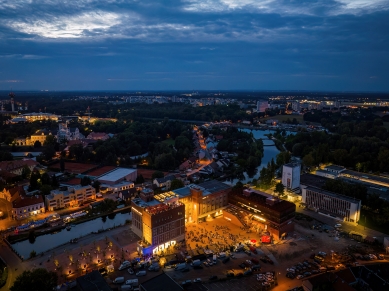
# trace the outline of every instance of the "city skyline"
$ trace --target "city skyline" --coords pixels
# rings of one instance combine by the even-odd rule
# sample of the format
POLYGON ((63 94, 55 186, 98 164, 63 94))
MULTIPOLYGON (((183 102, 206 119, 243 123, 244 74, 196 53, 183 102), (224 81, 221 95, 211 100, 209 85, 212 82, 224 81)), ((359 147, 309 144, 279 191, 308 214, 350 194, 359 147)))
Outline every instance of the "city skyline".
POLYGON ((155 1, 144 3, 136 1, 125 3, 121 1, 63 1, 59 2, 46 0, 34 1, 18 0, 0 5, 0 64, 0 90, 70 90, 306 90, 329 91, 389 91, 389 85, 386 81, 389 76, 388 28, 389 0, 365 0, 303 1, 293 2, 270 0, 260 2, 251 0, 197 0, 161 2, 155 1))

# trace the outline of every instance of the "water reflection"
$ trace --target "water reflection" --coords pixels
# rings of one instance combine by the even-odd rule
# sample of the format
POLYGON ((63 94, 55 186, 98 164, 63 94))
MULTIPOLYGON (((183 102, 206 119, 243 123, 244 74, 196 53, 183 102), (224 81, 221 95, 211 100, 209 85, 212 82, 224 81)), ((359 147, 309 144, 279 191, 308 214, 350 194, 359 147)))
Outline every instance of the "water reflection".
POLYGON ((91 232, 95 232, 125 224, 125 220, 131 219, 131 214, 127 212, 125 213, 114 213, 104 217, 104 216, 73 226, 70 231, 63 229, 55 233, 48 234, 36 237, 30 241, 29 239, 13 244, 12 246, 19 254, 25 258, 28 258, 30 254, 33 250, 38 254, 49 250, 63 244, 68 242, 72 239, 81 237, 91 233, 91 232))

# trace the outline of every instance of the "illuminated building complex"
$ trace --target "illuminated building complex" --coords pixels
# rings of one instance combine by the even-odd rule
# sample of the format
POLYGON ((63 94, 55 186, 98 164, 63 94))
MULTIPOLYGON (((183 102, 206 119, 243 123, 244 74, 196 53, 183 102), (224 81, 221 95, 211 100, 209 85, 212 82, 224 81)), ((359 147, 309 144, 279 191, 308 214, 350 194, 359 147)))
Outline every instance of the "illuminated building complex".
POLYGON ((360 218, 361 200, 349 197, 314 187, 309 186, 302 189, 302 202, 309 208, 321 214, 329 216, 340 219, 346 221, 357 223, 360 218))
POLYGON ((131 204, 132 208, 132 230, 142 239, 138 243, 137 249, 139 253, 147 254, 156 253, 165 249, 173 245, 177 242, 185 239, 185 222, 184 220, 185 206, 176 199, 170 199, 168 203, 161 203, 156 200, 146 201, 139 198, 132 200, 131 204))
POLYGON ((197 185, 192 184, 182 188, 156 195, 150 189, 143 189, 140 194, 140 198, 132 200, 132 230, 142 239, 138 244, 138 251, 144 254, 155 253, 163 250, 168 247, 185 238, 185 223, 204 221, 223 214, 223 209, 228 206, 228 197, 231 187, 219 181, 210 181, 197 185))
MULTIPOLYGON (((266 193, 250 189, 245 190, 240 192, 239 191, 235 191, 229 195, 229 203, 234 206, 239 208, 250 214, 250 218, 255 220, 262 224, 264 229, 270 233, 273 238, 279 239, 286 236, 289 233, 293 232, 294 228, 294 224, 293 220, 296 208, 295 204, 288 201, 279 199, 266 193)), ((223 216, 229 221, 234 222, 234 219, 229 218, 227 213, 223 216)))

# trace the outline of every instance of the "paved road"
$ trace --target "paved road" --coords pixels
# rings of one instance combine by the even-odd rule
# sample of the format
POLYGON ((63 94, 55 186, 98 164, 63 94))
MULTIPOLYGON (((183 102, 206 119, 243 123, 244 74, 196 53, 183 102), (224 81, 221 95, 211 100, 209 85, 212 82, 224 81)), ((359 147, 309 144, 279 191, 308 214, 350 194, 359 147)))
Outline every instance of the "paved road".
POLYGON ((360 225, 355 225, 354 223, 348 222, 343 221, 339 222, 339 220, 323 215, 317 213, 313 211, 305 209, 296 205, 296 212, 304 214, 309 216, 323 223, 327 224, 332 227, 337 223, 341 223, 343 231, 347 232, 354 231, 361 234, 366 235, 373 237, 377 237, 375 238, 381 243, 383 243, 384 237, 388 237, 389 235, 380 232, 372 229, 370 229, 360 225))

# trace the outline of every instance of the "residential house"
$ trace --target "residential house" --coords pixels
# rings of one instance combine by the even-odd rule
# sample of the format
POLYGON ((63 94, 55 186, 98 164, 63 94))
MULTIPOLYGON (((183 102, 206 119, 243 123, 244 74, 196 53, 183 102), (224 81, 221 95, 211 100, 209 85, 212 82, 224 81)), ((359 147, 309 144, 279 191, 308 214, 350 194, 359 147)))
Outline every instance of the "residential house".
POLYGON ((179 167, 180 172, 181 171, 185 171, 192 168, 193 163, 189 160, 186 160, 186 161, 182 163, 179 167))
POLYGON ((17 175, 21 176, 22 175, 23 169, 25 166, 29 168, 31 172, 39 163, 31 159, 24 159, 22 160, 8 161, 4 161, 0 162, 0 171, 5 171, 17 175))
POLYGON ((153 184, 155 184, 158 188, 167 187, 165 188, 170 189, 171 185, 171 180, 172 182, 175 178, 176 179, 175 175, 169 175, 162 178, 156 178, 153 180, 153 184))
POLYGON ((66 190, 52 190, 49 195, 45 195, 45 201, 46 207, 49 211, 53 211, 57 209, 66 208, 79 205, 86 201, 91 200, 96 200, 96 193, 95 188, 89 185, 85 186, 78 185, 76 186, 72 186, 67 188, 63 188, 66 190))
POLYGON ((22 195, 16 199, 12 202, 12 208, 11 212, 12 214, 12 218, 18 220, 27 218, 41 213, 45 213, 45 210, 44 201, 41 195, 27 196, 22 195))

